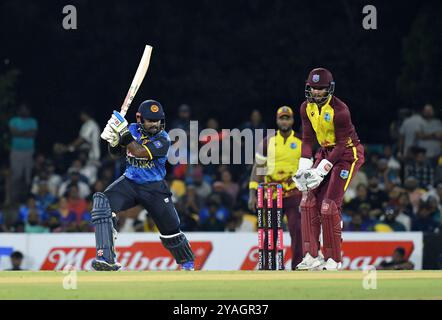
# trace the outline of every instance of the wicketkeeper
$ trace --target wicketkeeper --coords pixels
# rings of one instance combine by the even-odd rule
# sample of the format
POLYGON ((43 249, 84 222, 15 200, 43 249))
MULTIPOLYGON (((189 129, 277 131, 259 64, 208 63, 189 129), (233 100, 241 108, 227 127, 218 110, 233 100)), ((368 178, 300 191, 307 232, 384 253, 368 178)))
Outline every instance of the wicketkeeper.
POLYGON ((306 101, 301 104, 300 111, 302 122, 302 153, 297 173, 293 178, 299 190, 304 192, 301 203, 301 215, 304 259, 296 268, 302 270, 316 269, 325 270, 337 270, 342 267, 341 238, 342 227, 341 208, 344 194, 351 180, 364 162, 364 151, 351 120, 350 111, 346 104, 333 95, 335 86, 332 75, 329 71, 323 68, 318 68, 311 71, 306 82, 305 91, 306 101), (315 135, 320 147, 315 156, 315 162, 312 161, 313 146, 315 135), (320 253, 320 244, 319 239, 322 225, 323 237, 323 259, 320 253))
POLYGON ((96 257, 91 264, 94 269, 100 271, 116 271, 122 267, 117 261, 114 243, 116 237, 116 215, 120 212, 141 204, 152 217, 160 232, 160 238, 164 246, 168 249, 183 270, 194 270, 194 256, 189 243, 184 234, 180 230, 180 221, 171 198, 171 193, 164 180, 166 169, 167 154, 171 143, 170 139, 165 130, 165 114, 160 103, 153 100, 148 100, 141 103, 136 114, 137 122, 129 124, 120 113, 114 111, 103 132, 102 138, 109 143, 108 148, 110 153, 115 157, 126 155, 126 169, 123 175, 109 186, 103 193, 98 192, 93 195, 92 221, 95 227, 96 247, 96 257))

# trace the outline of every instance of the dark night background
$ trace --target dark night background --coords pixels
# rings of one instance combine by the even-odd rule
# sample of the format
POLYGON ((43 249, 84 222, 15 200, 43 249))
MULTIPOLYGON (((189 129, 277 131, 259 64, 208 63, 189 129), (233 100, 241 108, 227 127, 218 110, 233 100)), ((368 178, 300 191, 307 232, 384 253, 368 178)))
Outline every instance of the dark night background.
POLYGON ((76 137, 80 124, 78 113, 83 107, 91 110, 102 127, 113 109, 119 109, 134 75, 145 44, 154 46, 149 70, 129 112, 129 117, 134 117, 134 111, 143 99, 152 98, 159 100, 165 108, 169 121, 175 116, 179 104, 186 103, 192 107, 193 119, 204 120, 211 116, 219 117, 222 128, 235 127, 245 120, 253 108, 261 110, 269 126, 273 126, 275 109, 282 105, 289 105, 298 110, 304 94, 304 81, 311 67, 323 66, 331 70, 336 82, 336 94, 349 105, 359 136, 364 143, 385 142, 388 137, 388 126, 396 117, 398 108, 420 108, 424 102, 432 102, 438 111, 442 103, 441 59, 442 55, 441 37, 442 31, 441 2, 410 1, 399 3, 387 1, 234 1, 31 1, 1 0, 0 5, 0 98, 2 134, 4 141, 8 140, 5 124, 20 101, 27 101, 39 122, 38 149, 49 151, 54 141, 67 142, 76 137), (378 29, 367 31, 362 28, 362 8, 368 4, 376 5, 378 15, 378 29), (78 30, 64 30, 62 8, 69 4, 75 5, 78 11, 78 30))

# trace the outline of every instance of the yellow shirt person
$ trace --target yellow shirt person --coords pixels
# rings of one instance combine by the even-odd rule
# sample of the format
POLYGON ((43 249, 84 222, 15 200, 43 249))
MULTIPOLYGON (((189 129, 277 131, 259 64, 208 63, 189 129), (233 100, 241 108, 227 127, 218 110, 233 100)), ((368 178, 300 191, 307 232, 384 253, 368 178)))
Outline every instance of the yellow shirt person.
POLYGON ((297 137, 293 129, 294 121, 294 114, 291 108, 287 106, 283 106, 278 109, 276 114, 278 130, 275 135, 266 137, 257 151, 255 155, 255 164, 252 170, 249 186, 249 208, 252 212, 256 210, 256 189, 260 183, 280 183, 283 187, 283 212, 287 218, 291 241, 292 261, 291 266, 293 270, 302 259, 301 219, 299 210, 299 206, 301 199, 301 193, 297 190, 295 185, 292 181, 292 177, 298 169, 299 160, 301 156, 301 139, 297 137))

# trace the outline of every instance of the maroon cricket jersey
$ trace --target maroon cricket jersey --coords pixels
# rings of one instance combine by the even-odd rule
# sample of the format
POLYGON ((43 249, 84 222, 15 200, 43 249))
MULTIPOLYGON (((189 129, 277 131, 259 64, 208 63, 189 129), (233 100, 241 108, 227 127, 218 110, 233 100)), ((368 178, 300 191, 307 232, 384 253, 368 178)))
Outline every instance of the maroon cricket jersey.
POLYGON ((301 156, 304 158, 311 158, 313 154, 313 144, 315 136, 321 147, 332 150, 328 155, 327 160, 334 164, 338 161, 347 149, 358 146, 360 142, 354 126, 352 123, 349 109, 346 104, 336 97, 332 96, 325 105, 320 108, 314 103, 309 103, 305 100, 301 105, 300 112, 302 123, 302 152, 301 156))

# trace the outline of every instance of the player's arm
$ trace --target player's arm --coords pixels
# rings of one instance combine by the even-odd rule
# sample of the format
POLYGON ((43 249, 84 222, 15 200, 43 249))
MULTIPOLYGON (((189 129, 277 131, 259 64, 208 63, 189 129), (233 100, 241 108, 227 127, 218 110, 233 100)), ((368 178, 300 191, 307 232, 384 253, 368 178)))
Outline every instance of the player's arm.
POLYGON ((109 142, 108 146, 108 150, 110 154, 113 159, 116 159, 126 154, 126 148, 119 144, 115 145, 117 146, 112 146, 109 142))
POLYGON ((302 133, 301 157, 300 157, 297 171, 292 179, 295 183, 298 190, 302 191, 306 191, 306 181, 304 178, 304 173, 308 170, 312 168, 313 164, 312 155, 313 157, 313 144, 315 137, 315 133, 307 114, 306 110, 307 104, 305 101, 300 108, 300 112, 302 127, 302 133))
MULTIPOLYGON (((132 137, 132 141, 127 145, 127 149, 130 153, 136 157, 142 158, 146 158, 149 160, 160 157, 163 157, 167 155, 168 150, 170 146, 170 142, 168 141, 166 137, 159 137, 157 140, 148 142, 147 144, 141 144, 137 142, 133 139, 132 135, 130 135, 129 141, 132 137)), ((121 140, 124 140, 123 136, 121 140)))
POLYGON ((300 108, 300 112, 302 127, 302 138, 301 157, 304 158, 311 158, 313 153, 313 142, 315 137, 315 133, 306 112, 307 103, 304 102, 301 106, 300 108))
POLYGON ((335 134, 336 144, 330 154, 326 159, 322 159, 316 168, 310 170, 310 174, 306 181, 306 187, 309 189, 313 189, 317 188, 324 178, 331 170, 333 166, 342 156, 345 150, 348 139, 351 135, 352 130, 354 130, 351 120, 350 113, 348 108, 343 108, 336 112, 334 116, 334 120, 335 134))
POLYGON ((156 141, 151 141, 145 144, 141 144, 136 141, 133 137, 131 133, 128 128, 128 123, 124 117, 118 112, 114 111, 112 116, 108 123, 111 129, 118 133, 119 137, 119 144, 124 147, 126 147, 130 154, 138 158, 145 158, 149 160, 153 159, 157 157, 162 157, 166 156, 170 146, 170 141, 165 137, 159 137, 156 141))
POLYGON ((349 110, 347 108, 341 110, 335 114, 334 119, 335 134, 336 144, 329 156, 327 160, 333 165, 340 159, 346 149, 346 145, 353 129, 353 126, 351 122, 351 118, 349 110))
POLYGON ((301 170, 310 169, 313 165, 312 157, 313 155, 313 145, 315 137, 315 133, 306 111, 307 104, 305 101, 301 106, 300 111, 302 127, 302 138, 301 153, 301 157, 299 161, 299 169, 297 170, 301 170))

